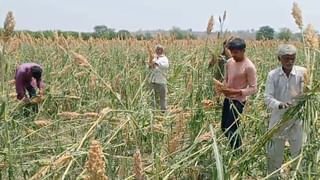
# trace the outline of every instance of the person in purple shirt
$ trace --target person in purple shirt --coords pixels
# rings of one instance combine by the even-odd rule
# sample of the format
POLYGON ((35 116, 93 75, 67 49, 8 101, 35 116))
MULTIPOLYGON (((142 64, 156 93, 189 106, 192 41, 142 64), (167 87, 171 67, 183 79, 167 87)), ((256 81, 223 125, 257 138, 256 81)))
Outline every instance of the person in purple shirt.
POLYGON ((42 68, 39 64, 31 63, 23 63, 25 64, 21 64, 16 70, 15 79, 16 91, 18 100, 24 100, 25 102, 29 102, 31 98, 36 96, 37 95, 36 90, 37 86, 39 89, 39 93, 41 97, 44 93, 44 86, 45 86, 42 80, 42 73, 43 69, 42 68), (28 91, 29 97, 29 99, 26 94, 26 90, 28 91))

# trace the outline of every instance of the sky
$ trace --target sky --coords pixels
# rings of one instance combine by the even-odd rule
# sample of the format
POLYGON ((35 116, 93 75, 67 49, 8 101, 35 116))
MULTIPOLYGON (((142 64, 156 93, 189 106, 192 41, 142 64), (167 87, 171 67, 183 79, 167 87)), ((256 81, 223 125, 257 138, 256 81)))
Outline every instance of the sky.
MULTIPOLYGON (((89 0, 0 0, 0 21, 4 21, 6 14, 10 10, 14 12, 16 23, 16 29, 21 30, 50 30, 93 31, 94 25, 105 25, 116 30, 126 29, 130 31, 147 30, 156 30, 160 29, 169 30, 174 26, 195 31, 205 31, 209 17, 214 15, 216 23, 215 30, 217 30, 218 22, 218 16, 223 14, 225 9, 227 12, 227 19, 224 27, 229 30, 241 30, 256 29, 267 24, 277 30, 283 27, 289 28, 295 32, 299 31, 298 30, 291 15, 291 11, 293 0, 190 0, 89 0)), ((320 0, 295 0, 301 8, 305 25, 309 23, 313 24, 316 30, 320 30, 320 0)))

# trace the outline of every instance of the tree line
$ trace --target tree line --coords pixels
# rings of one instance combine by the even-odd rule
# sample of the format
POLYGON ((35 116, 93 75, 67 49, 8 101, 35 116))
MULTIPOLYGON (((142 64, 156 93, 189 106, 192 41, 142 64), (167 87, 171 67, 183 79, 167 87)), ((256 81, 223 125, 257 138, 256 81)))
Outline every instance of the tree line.
MULTIPOLYGON (((142 31, 133 33, 126 30, 121 30, 117 31, 104 25, 98 25, 93 28, 94 32, 87 32, 65 31, 30 31, 26 30, 20 31, 15 31, 16 34, 23 33, 29 34, 32 38, 54 38, 56 33, 60 36, 67 37, 82 38, 83 40, 87 40, 91 38, 96 38, 109 40, 117 38, 122 39, 135 38, 138 40, 149 40, 154 38, 156 33, 154 32, 142 31)), ((277 33, 273 28, 269 26, 261 26, 257 31, 253 30, 249 31, 237 31, 234 33, 245 37, 254 35, 256 40, 267 40, 276 39, 289 41, 290 40, 301 40, 301 33, 293 33, 290 29, 286 28, 281 28, 277 33)), ((162 31, 168 36, 175 37, 175 39, 194 39, 201 38, 200 32, 193 32, 192 29, 184 30, 177 27, 173 27, 168 31, 162 31)), ((0 28, 0 35, 4 31, 0 28)))

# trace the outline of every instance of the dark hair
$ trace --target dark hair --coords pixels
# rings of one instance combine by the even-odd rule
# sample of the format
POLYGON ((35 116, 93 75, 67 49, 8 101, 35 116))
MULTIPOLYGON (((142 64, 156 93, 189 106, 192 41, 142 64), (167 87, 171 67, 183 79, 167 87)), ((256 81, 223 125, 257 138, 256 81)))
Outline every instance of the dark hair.
POLYGON ((232 40, 228 43, 228 49, 231 50, 244 50, 246 48, 246 44, 244 40, 240 38, 236 38, 232 40))
POLYGON ((32 76, 38 81, 41 80, 42 75, 42 71, 41 67, 37 66, 32 66, 34 67, 31 67, 32 76))

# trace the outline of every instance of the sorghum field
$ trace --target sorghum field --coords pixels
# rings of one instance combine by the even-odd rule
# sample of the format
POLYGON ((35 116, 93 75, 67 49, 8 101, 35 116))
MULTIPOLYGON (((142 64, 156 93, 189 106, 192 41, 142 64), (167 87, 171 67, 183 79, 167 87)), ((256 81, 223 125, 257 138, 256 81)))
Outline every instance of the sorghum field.
MULTIPOLYGON (((264 86, 268 72, 279 65, 276 55, 276 50, 281 41, 247 41, 247 55, 257 66, 259 91, 249 98, 241 119, 242 124, 241 133, 243 140, 243 154, 233 153, 220 129, 222 97, 215 92, 213 77, 216 66, 211 69, 207 68, 209 61, 218 56, 222 49, 222 40, 209 35, 206 40, 177 40, 173 38, 158 36, 155 40, 147 41, 131 39, 124 40, 116 39, 107 41, 96 39, 85 41, 81 39, 65 38, 57 35, 54 39, 32 38, 26 34, 12 34, 8 33, 2 39, 1 68, 0 155, 0 179, 142 179, 263 179, 268 177, 266 170, 266 145, 274 130, 268 131, 267 124, 270 114, 264 103, 264 86), (41 64, 44 68, 44 80, 46 84, 45 97, 33 100, 39 105, 39 112, 24 116, 25 105, 17 100, 13 81, 16 66, 21 63, 30 61, 41 64), (153 47, 159 43, 164 45, 166 54, 170 61, 170 67, 168 79, 168 111, 164 114, 151 108, 150 103, 152 97, 149 90, 148 77, 149 71, 147 64, 149 57, 148 47, 153 47)), ((303 42, 289 42, 296 45, 299 50, 296 63, 309 68, 309 83, 306 95, 301 100, 299 104, 291 109, 283 121, 296 115, 301 117, 304 122, 308 137, 301 155, 294 161, 303 166, 302 170, 289 170, 293 161, 286 150, 285 161, 281 171, 284 179, 320 179, 320 138, 318 110, 319 112, 319 44, 314 44, 312 40, 313 30, 308 25, 303 42)))

